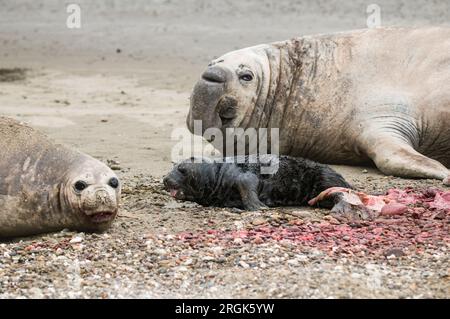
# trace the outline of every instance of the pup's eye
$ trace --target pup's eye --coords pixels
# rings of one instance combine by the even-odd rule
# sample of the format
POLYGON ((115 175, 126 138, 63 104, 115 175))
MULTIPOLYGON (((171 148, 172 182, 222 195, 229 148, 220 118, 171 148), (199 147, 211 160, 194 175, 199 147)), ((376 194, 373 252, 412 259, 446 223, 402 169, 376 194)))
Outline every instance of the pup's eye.
POLYGON ((253 76, 250 74, 244 74, 240 76, 240 79, 244 81, 249 82, 253 80, 253 76))
POLYGON ((180 166, 176 169, 183 175, 187 175, 187 168, 183 166, 180 166))
POLYGON ((110 184, 108 185, 115 189, 118 188, 119 184, 119 180, 116 178, 114 177, 110 179, 108 184, 110 184))
POLYGON ((82 181, 77 181, 74 185, 75 190, 79 191, 80 192, 87 188, 87 186, 88 186, 86 182, 82 181))

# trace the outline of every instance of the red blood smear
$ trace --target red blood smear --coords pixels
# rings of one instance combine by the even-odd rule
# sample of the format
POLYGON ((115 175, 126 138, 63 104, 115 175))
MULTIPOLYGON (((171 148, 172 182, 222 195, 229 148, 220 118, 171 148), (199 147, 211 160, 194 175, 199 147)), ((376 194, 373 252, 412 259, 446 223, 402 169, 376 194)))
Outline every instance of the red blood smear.
POLYGON ((412 193, 412 189, 408 188, 404 190, 396 189, 392 189, 388 190, 386 197, 393 200, 406 205, 415 204, 419 201, 423 200, 424 198, 423 194, 412 193))
POLYGON ((450 191, 443 193, 437 193, 433 202, 430 203, 429 207, 434 209, 441 210, 445 210, 450 211, 450 191))
POLYGON ((327 189, 309 202, 310 205, 314 205, 319 201, 330 196, 332 193, 343 193, 344 195, 343 200, 354 205, 362 205, 375 212, 380 212, 389 215, 400 215, 407 212, 407 207, 411 207, 415 206, 438 210, 450 211, 450 191, 444 191, 436 189, 430 189, 419 191, 415 191, 411 188, 407 188, 403 190, 399 189, 389 189, 386 195, 374 196, 348 189, 335 187, 327 189))
POLYGON ((419 252, 428 247, 446 246, 450 244, 450 192, 437 190, 414 191, 410 189, 404 190, 390 190, 386 196, 396 201, 386 208, 387 213, 372 221, 363 221, 360 225, 348 224, 331 224, 325 221, 319 224, 292 221, 282 226, 267 225, 235 231, 229 230, 222 231, 218 230, 201 231, 196 233, 184 233, 177 235, 180 241, 187 242, 192 246, 204 247, 209 244, 220 245, 225 247, 245 243, 257 245, 269 242, 288 241, 300 248, 307 247, 319 249, 331 255, 344 254, 353 255, 363 251, 366 255, 384 256, 384 252, 392 248, 419 252), (238 237, 242 242, 235 242, 238 237))
POLYGON ((381 210, 381 215, 393 216, 397 215, 401 215, 407 212, 408 211, 408 207, 406 205, 394 202, 393 202, 385 205, 381 210))

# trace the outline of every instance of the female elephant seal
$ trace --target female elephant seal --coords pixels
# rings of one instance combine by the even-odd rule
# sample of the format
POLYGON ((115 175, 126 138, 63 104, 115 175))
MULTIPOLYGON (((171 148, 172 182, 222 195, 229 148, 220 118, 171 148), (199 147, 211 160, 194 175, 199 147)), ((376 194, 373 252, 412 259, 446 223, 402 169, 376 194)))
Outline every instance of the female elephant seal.
POLYGON ((386 174, 403 177, 440 179, 449 185, 450 149, 450 27, 416 29, 392 28, 363 30, 337 34, 302 37, 287 41, 252 47, 232 52, 212 61, 193 90, 187 124, 192 133, 201 134, 208 128, 216 127, 222 130, 233 127, 250 128, 280 128, 279 150, 282 154, 305 157, 325 163, 346 164, 365 164, 373 161, 380 170, 386 174), (194 132, 194 120, 202 120, 202 132, 194 132))
POLYGON ((42 134, 27 126, 9 118, 0 117, 0 237, 10 237, 23 236, 60 230, 66 228, 83 231, 102 231, 109 227, 117 213, 120 194, 120 184, 116 175, 105 165, 99 161, 86 155, 52 143, 42 134))

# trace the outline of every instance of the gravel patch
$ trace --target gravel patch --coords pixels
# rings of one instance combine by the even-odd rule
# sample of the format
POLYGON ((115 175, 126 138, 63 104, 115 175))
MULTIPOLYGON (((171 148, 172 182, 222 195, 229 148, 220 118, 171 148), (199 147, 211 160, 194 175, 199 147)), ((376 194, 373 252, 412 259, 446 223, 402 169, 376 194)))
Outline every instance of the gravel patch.
MULTIPOLYGON (((84 234, 67 230, 57 233, 0 243, 0 298, 418 298, 448 298, 450 289, 448 213, 443 219, 403 217, 352 225, 338 220, 323 210, 307 208, 285 208, 259 212, 240 212, 236 210, 202 207, 192 203, 174 201, 163 189, 160 180, 140 175, 124 175, 125 184, 123 206, 117 220, 108 232, 101 234, 84 234)), ((411 181, 423 187, 429 182, 411 181)))

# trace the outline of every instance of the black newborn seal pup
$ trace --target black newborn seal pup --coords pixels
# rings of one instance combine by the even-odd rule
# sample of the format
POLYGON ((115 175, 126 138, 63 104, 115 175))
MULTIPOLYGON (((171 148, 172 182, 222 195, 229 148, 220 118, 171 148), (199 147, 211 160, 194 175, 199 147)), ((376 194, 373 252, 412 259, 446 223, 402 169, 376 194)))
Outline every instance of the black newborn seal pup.
MULTIPOLYGON (((328 166, 305 159, 286 156, 264 155, 252 155, 240 158, 245 160, 238 162, 238 158, 229 157, 221 161, 215 161, 208 159, 191 158, 176 164, 172 170, 163 180, 166 189, 176 199, 196 202, 204 206, 233 207, 248 210, 260 210, 268 207, 285 206, 307 206, 309 200, 313 199, 323 191, 332 187, 352 188, 342 176, 328 166), (264 169, 276 167, 273 174, 263 174, 264 169)), ((336 204, 338 199, 329 198, 318 203, 320 207, 331 208, 336 204)))

